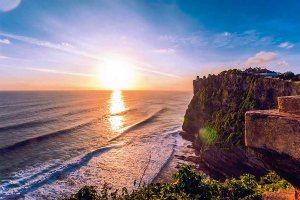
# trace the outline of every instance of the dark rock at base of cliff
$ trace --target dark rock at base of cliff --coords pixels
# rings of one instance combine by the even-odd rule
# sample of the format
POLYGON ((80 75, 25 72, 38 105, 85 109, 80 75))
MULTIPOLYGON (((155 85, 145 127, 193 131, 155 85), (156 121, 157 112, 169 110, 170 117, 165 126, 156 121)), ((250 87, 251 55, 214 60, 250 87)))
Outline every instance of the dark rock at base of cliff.
MULTIPOLYGON (((198 165, 198 169, 202 171, 206 174, 210 176, 211 178, 223 181, 227 178, 236 177, 246 173, 250 173, 258 177, 266 174, 267 170, 266 167, 254 151, 233 145, 229 145, 225 147, 220 147, 213 145, 200 144, 194 142, 193 145, 197 155, 196 157, 189 157, 188 160, 198 165)), ((189 140, 194 141, 190 134, 186 134, 182 133, 182 137, 189 140)))
POLYGON ((295 159, 290 156, 286 154, 281 154, 271 150, 263 149, 257 149, 256 147, 255 151, 260 153, 260 156, 265 164, 269 166, 267 167, 270 168, 280 175, 282 177, 289 181, 292 185, 298 188, 300 188, 300 181, 299 183, 300 177, 300 161, 295 159))

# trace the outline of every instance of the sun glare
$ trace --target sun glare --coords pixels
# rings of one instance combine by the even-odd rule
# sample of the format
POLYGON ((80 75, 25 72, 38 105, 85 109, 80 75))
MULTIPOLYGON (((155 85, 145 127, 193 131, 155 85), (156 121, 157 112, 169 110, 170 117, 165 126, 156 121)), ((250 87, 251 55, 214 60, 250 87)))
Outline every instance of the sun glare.
POLYGON ((124 59, 119 59, 114 58, 116 59, 111 59, 102 63, 99 69, 98 77, 100 86, 106 89, 115 90, 121 90, 128 89, 132 88, 134 81, 135 75, 132 63, 124 59))

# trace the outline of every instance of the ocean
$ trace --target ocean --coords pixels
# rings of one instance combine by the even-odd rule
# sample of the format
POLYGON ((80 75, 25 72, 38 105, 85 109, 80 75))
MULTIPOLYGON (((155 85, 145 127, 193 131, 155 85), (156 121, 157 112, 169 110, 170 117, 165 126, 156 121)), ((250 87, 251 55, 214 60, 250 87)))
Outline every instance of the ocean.
POLYGON ((134 182, 150 183, 157 178, 168 163, 174 156, 174 152, 181 142, 180 132, 184 114, 188 104, 192 96, 192 92, 137 91, 49 91, 45 92, 0 92, 0 199, 41 199, 45 198, 52 199, 73 193, 85 185, 101 186, 106 183, 116 189, 124 187, 134 188, 134 182))

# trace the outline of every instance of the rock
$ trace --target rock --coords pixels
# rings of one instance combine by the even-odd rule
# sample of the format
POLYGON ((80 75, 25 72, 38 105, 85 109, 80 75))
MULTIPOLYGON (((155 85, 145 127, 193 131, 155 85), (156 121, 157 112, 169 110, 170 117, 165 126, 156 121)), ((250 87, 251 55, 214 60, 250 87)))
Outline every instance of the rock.
POLYGON ((199 169, 210 176, 211 178, 223 181, 227 178, 238 177, 246 173, 254 174, 258 176, 262 176, 266 174, 266 169, 264 165, 258 157, 254 151, 246 150, 240 147, 234 146, 233 145, 225 148, 219 148, 215 146, 209 146, 205 147, 200 150, 198 160, 191 160, 199 164, 199 169))
POLYGON ((286 96, 284 97, 279 97, 278 100, 278 106, 279 112, 297 113, 299 113, 300 111, 300 96, 286 96))
POLYGON ((209 175, 214 175, 223 177, 232 176, 237 176, 241 173, 250 172, 256 175, 260 175, 262 171, 267 170, 266 164, 254 153, 249 153, 244 144, 244 130, 245 112, 250 110, 265 109, 275 109, 277 106, 277 97, 300 94, 300 87, 293 82, 274 78, 270 78, 258 76, 237 70, 229 70, 216 75, 209 75, 208 77, 198 78, 193 82, 194 95, 186 111, 184 121, 182 128, 186 132, 185 135, 190 135, 189 139, 194 140, 194 145, 198 150, 201 158, 200 161, 205 164, 207 168, 210 168, 209 175), (219 136, 218 144, 210 145, 205 144, 198 139, 199 129, 209 127, 216 130, 219 136), (228 151, 224 151, 227 147, 228 151))
POLYGON ((300 94, 300 87, 293 82, 279 79, 257 76, 240 72, 225 72, 220 73, 219 75, 213 75, 193 81, 194 91, 194 95, 186 111, 182 128, 186 132, 190 134, 198 134, 200 128, 210 126, 216 129, 224 140, 227 140, 234 143, 244 143, 244 113, 249 110, 266 109, 275 109, 277 106, 277 97, 282 96, 287 96, 300 94))
POLYGON ((265 192, 263 195, 263 200, 300 200, 300 193, 295 188, 291 188, 291 189, 280 190, 276 192, 265 192))
POLYGON ((282 113, 275 110, 259 110, 257 111, 250 111, 246 112, 245 121, 245 140, 246 146, 253 148, 260 148, 268 150, 274 151, 280 154, 286 154, 296 159, 300 159, 300 115, 296 115, 287 113, 282 113))
POLYGON ((273 170, 296 186, 300 188, 300 114, 296 114, 300 104, 300 100, 299 96, 292 96, 288 97, 279 97, 278 99, 280 110, 259 110, 246 112, 245 117, 245 143, 247 147, 254 149, 261 154, 264 162, 269 165, 269 168, 273 170))

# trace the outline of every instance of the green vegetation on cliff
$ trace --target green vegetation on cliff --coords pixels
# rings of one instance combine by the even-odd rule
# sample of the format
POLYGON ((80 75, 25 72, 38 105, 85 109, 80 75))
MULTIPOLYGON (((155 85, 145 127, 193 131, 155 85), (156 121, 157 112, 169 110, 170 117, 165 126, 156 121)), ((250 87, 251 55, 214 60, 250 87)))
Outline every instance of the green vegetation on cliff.
POLYGON ((274 173, 270 172, 266 175, 262 177, 257 181, 253 175, 246 174, 237 178, 228 179, 224 182, 217 181, 208 179, 204 179, 188 165, 183 165, 174 175, 174 182, 170 183, 153 183, 147 186, 140 187, 130 192, 124 187, 119 193, 118 190, 112 191, 106 184, 99 193, 96 191, 95 187, 84 187, 70 197, 64 200, 102 200, 111 199, 118 200, 116 199, 131 200, 166 199, 191 199, 212 200, 210 199, 231 200, 241 199, 248 200, 257 200, 262 199, 262 194, 267 191, 275 191, 282 189, 290 188, 291 185, 274 173))
MULTIPOLYGON (((244 113, 249 110, 270 109, 276 108, 277 104, 277 96, 284 96, 299 94, 299 87, 294 82, 281 79, 278 74, 278 78, 274 78, 262 76, 255 73, 258 69, 260 73, 274 73, 267 70, 262 71, 258 68, 244 71, 236 70, 237 69, 224 71, 217 75, 210 75, 194 81, 194 96, 191 101, 185 115, 183 128, 186 132, 198 135, 201 128, 205 128, 214 129, 219 135, 219 141, 216 143, 223 144, 225 142, 235 144, 244 144, 243 134, 244 130, 244 113)), ((295 77, 296 76, 289 73, 282 74, 287 79, 295 77)))

